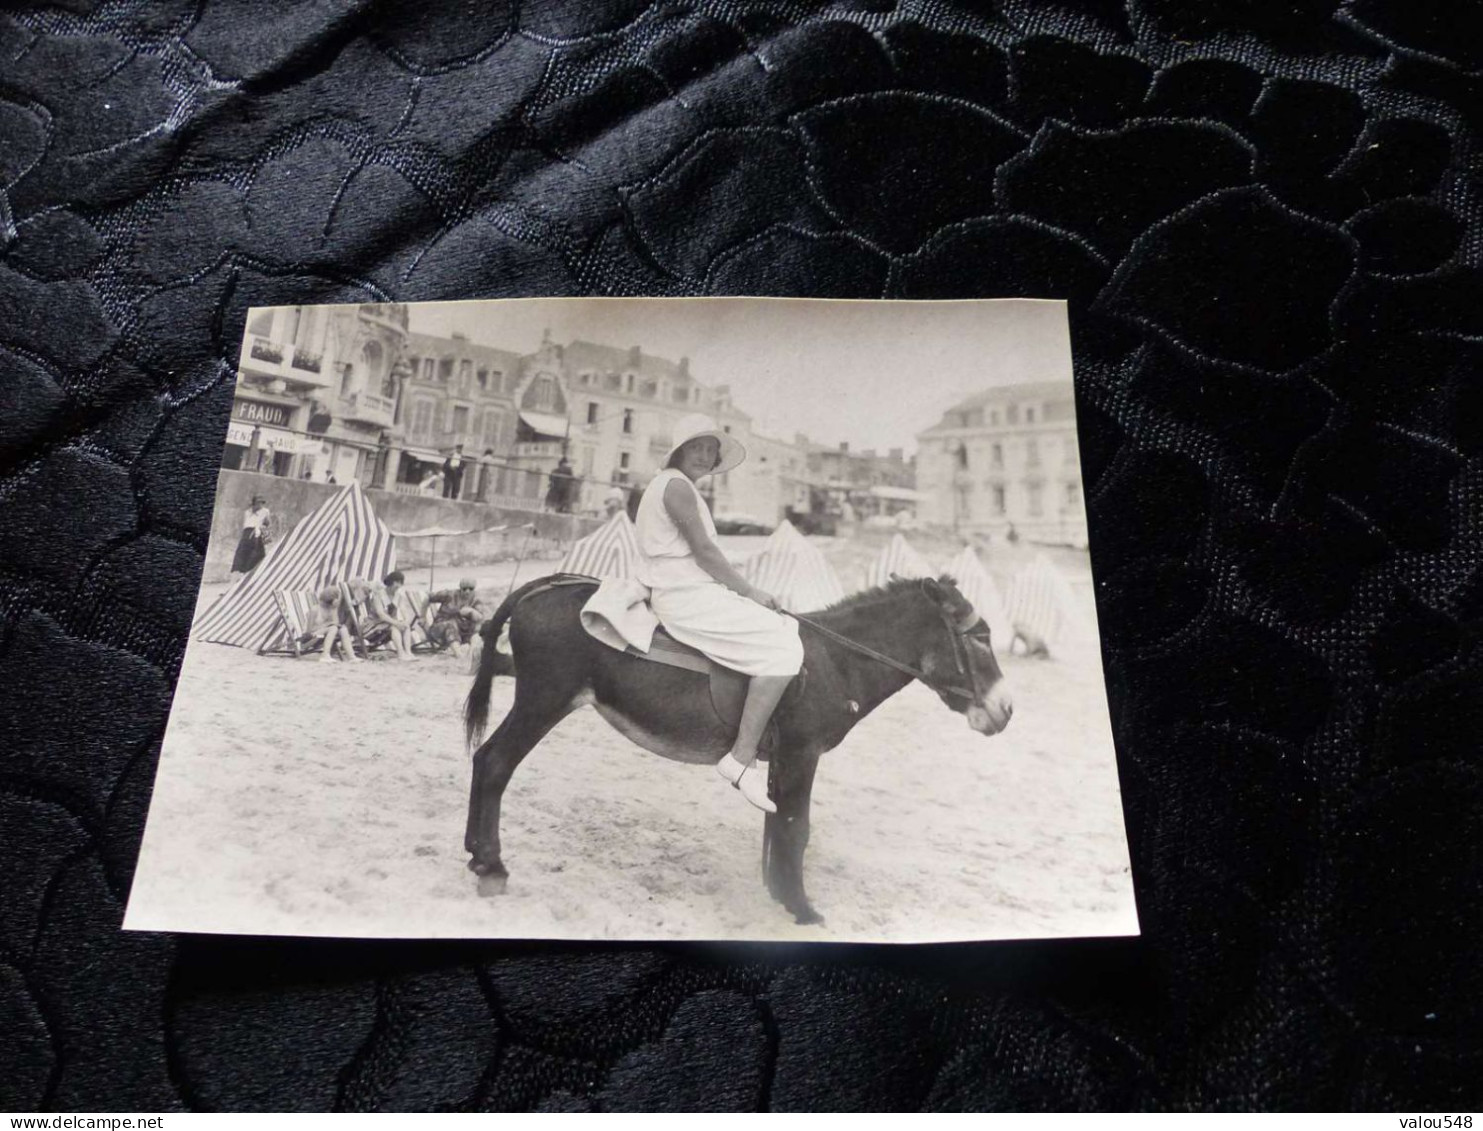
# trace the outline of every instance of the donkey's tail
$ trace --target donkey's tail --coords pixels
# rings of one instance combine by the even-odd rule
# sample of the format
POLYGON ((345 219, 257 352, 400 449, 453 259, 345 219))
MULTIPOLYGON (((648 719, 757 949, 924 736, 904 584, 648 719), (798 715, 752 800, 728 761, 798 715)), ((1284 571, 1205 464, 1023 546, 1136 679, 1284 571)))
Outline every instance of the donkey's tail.
POLYGON ((472 748, 482 737, 487 725, 489 705, 493 680, 496 676, 516 674, 512 657, 500 651, 498 645, 505 626, 530 587, 529 583, 506 597, 493 615, 479 629, 483 643, 479 664, 474 682, 465 702, 465 735, 467 745, 472 748))

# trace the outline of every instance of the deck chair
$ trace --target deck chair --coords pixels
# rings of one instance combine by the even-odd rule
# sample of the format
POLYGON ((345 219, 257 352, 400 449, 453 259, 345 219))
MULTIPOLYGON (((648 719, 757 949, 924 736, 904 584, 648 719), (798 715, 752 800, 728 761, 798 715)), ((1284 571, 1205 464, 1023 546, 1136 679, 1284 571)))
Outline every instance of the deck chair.
POLYGON ((372 652, 390 647, 389 635, 374 632, 370 611, 364 602, 357 600, 354 593, 347 582, 342 581, 338 583, 342 596, 342 606, 351 629, 356 652, 363 657, 368 657, 372 652))
POLYGON ((438 604, 431 601, 427 590, 404 587, 399 595, 399 600, 404 597, 405 601, 402 608, 409 613, 413 629, 413 652, 429 652, 436 651, 438 647, 429 639, 429 630, 433 624, 438 604))
POLYGON ((318 601, 317 592, 310 590, 278 590, 273 592, 273 599, 280 617, 282 632, 270 637, 259 650, 259 655, 291 655, 297 657, 307 652, 322 648, 324 637, 322 633, 312 635, 307 628, 313 621, 318 601))

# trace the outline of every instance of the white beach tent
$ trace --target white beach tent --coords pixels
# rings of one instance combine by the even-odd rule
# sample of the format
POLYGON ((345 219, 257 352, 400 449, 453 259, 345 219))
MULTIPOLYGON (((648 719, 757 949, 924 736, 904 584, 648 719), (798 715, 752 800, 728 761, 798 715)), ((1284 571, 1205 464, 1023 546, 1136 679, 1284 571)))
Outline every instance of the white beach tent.
POLYGON ((1007 604, 1010 618, 1016 626, 1023 625, 1050 643, 1055 643, 1095 635, 1094 628, 1082 610, 1069 581, 1044 554, 1039 554, 1015 576, 1011 584, 1007 604))
POLYGON ((634 577, 640 555, 635 527, 625 512, 619 511, 598 530, 574 543, 562 561, 557 572, 577 573, 595 577, 625 579, 634 577))
POLYGON ((297 523, 283 539, 270 545, 263 560, 213 603, 192 625, 193 639, 262 650, 284 641, 287 635, 272 594, 279 590, 317 590, 328 584, 358 578, 378 581, 395 567, 395 544, 393 534, 375 514, 358 482, 351 482, 297 523))
POLYGON ((888 544, 866 570, 864 589, 887 585, 892 575, 907 578, 917 578, 935 576, 934 572, 925 558, 908 543, 900 533, 895 533, 888 544))
POLYGON ((998 586, 971 546, 966 546, 946 566, 944 571, 956 580, 960 590, 970 601, 989 626, 994 647, 1007 651, 1012 640, 1012 622, 998 586))
POLYGON ((798 613, 817 610, 842 599, 844 595, 840 582, 826 559, 792 524, 784 519, 768 538, 759 551, 740 565, 739 572, 752 584, 776 596, 784 608, 798 613))

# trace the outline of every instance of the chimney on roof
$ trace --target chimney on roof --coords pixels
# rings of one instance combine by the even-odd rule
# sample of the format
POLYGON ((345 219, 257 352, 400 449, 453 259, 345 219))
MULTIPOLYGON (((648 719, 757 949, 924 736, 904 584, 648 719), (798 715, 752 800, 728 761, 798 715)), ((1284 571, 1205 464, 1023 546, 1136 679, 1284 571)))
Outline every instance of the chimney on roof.
POLYGON ((690 377, 689 366, 689 357, 682 356, 679 360, 678 367, 679 376, 686 378, 690 377))
POLYGON ((634 345, 630 347, 628 355, 628 366, 633 369, 637 369, 641 365, 642 357, 641 346, 634 345))
POLYGON ((888 458, 892 461, 901 463, 904 459, 904 449, 899 447, 889 449, 888 458))
POLYGON ((849 442, 839 442, 839 450, 841 454, 849 454, 849 442))
POLYGON ((466 332, 461 330, 455 330, 451 332, 450 337, 454 340, 462 342, 468 342, 468 336, 466 332))

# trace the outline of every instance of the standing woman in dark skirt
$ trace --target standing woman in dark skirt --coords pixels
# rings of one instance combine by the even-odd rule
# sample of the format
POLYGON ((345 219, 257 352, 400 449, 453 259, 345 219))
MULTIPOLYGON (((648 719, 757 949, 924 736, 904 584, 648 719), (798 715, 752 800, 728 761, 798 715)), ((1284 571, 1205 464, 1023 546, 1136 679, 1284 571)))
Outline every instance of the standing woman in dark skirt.
POLYGON ((262 561, 266 552, 265 548, 271 529, 271 513, 263 496, 256 495, 251 498, 251 506, 244 512, 243 526, 231 569, 235 573, 248 573, 262 561))

